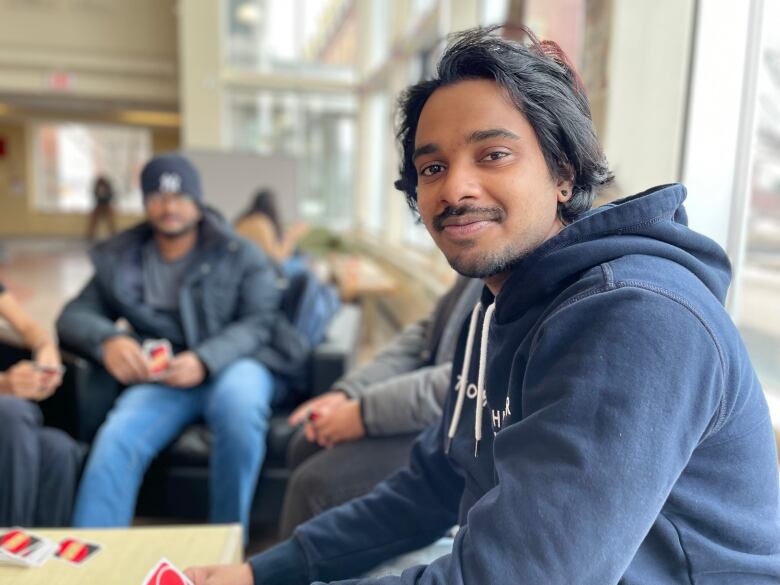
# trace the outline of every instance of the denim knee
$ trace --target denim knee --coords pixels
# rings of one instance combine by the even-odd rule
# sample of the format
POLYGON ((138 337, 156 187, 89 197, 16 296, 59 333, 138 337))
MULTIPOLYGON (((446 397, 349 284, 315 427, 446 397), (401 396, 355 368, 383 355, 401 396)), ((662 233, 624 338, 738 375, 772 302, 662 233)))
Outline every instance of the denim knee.
POLYGON ((244 422, 259 426, 263 425, 270 416, 274 380, 268 369, 260 363, 251 359, 240 359, 224 370, 213 382, 212 394, 208 407, 207 418, 214 420, 223 420, 232 424, 240 425, 244 422))

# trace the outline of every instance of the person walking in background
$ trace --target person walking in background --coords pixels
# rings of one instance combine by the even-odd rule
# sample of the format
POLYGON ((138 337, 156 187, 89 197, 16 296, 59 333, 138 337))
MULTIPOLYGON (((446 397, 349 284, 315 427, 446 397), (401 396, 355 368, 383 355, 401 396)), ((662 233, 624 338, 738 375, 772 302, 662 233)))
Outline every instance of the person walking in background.
POLYGON ((91 253, 95 274, 83 290, 64 309, 57 323, 60 339, 70 347, 102 364, 117 381, 130 386, 123 392, 96 437, 76 499, 73 524, 80 527, 127 526, 132 521, 141 480, 151 460, 189 425, 203 417, 215 437, 211 453, 210 520, 216 523, 242 522, 247 536, 250 510, 263 455, 272 399, 280 383, 263 362, 279 312, 276 268, 260 250, 235 234, 204 206, 199 174, 189 160, 177 153, 156 156, 143 169, 141 179, 147 221, 98 245, 91 253), (154 371, 141 343, 168 341, 174 354, 162 371, 154 371), (118 328, 116 320, 124 317, 133 331, 118 328))
POLYGON ((94 206, 89 218, 87 234, 87 238, 89 242, 94 242, 98 228, 98 223, 102 222, 107 225, 110 235, 113 236, 116 232, 116 224, 113 206, 114 191, 112 185, 106 176, 98 176, 95 181, 93 189, 94 206))
POLYGON ((289 276, 306 268, 301 260, 295 253, 299 240, 309 231, 309 226, 305 223, 299 222, 292 225, 285 231, 282 225, 275 195, 271 190, 266 188, 257 192, 248 208, 235 222, 235 229, 237 233, 253 242, 280 266, 283 272, 289 276))
POLYGON ((50 335, 28 315, 14 297, 0 284, 0 314, 21 337, 23 345, 32 351, 32 360, 22 360, 0 374, 0 479, 0 526, 66 526, 70 521, 72 506, 82 459, 82 451, 75 441, 61 430, 42 426, 42 414, 36 403, 46 399, 53 394, 62 381, 62 366, 59 352, 50 335))

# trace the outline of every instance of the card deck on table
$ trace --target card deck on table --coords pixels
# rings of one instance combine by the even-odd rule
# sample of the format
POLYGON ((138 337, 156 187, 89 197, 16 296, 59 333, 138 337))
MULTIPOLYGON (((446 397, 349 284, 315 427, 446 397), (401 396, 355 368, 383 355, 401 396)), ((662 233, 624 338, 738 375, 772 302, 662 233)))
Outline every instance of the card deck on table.
POLYGON ((143 581, 141 585, 193 585, 193 583, 180 571, 172 564, 167 559, 163 558, 152 568, 143 581))
POLYGON ((97 544, 84 541, 74 538, 65 538, 59 542, 58 548, 54 555, 58 559, 65 561, 77 566, 81 566, 101 550, 101 546, 97 544))
POLYGON ((148 340, 144 341, 142 348, 149 362, 149 367, 152 379, 158 378, 169 368, 173 355, 171 345, 169 341, 165 339, 158 339, 156 340, 148 340))
POLYGON ((0 564, 10 564, 22 566, 40 566, 52 556, 57 547, 51 540, 35 535, 21 528, 13 528, 8 531, 0 534, 0 564))

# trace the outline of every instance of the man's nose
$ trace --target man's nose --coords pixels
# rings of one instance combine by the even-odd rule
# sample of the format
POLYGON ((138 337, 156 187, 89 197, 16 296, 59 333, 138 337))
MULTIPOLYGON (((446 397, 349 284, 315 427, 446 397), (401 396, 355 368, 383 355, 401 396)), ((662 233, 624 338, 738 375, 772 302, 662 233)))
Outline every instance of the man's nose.
POLYGON ((440 202, 449 206, 455 206, 465 202, 472 201, 480 198, 481 187, 477 172, 472 166, 464 163, 457 163, 450 165, 446 172, 440 191, 440 202))

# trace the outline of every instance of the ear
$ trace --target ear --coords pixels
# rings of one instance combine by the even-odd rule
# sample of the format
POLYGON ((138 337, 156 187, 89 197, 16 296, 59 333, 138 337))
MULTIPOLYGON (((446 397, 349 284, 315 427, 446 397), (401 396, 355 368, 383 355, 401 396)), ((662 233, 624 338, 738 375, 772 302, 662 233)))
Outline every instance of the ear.
POLYGON ((570 200, 573 195, 573 180, 569 179, 559 179, 556 183, 557 197, 558 203, 564 203, 570 200))

